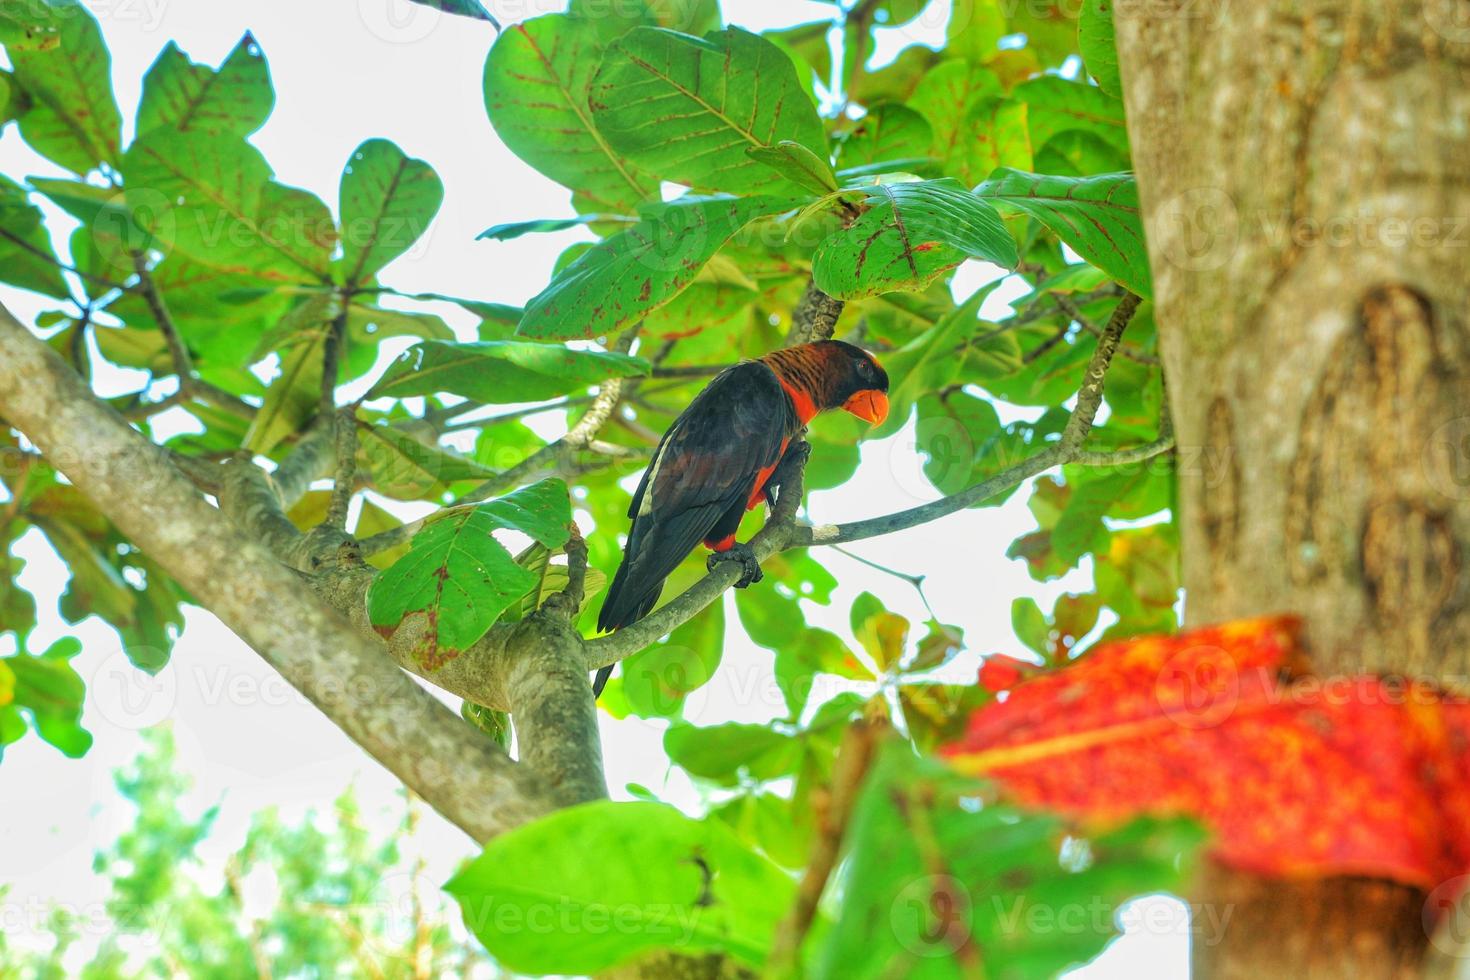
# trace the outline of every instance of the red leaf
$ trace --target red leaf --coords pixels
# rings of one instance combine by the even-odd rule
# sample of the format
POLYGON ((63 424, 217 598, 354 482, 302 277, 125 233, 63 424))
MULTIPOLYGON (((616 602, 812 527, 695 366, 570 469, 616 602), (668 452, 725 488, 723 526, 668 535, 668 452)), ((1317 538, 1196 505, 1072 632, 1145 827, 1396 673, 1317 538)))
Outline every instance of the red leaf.
POLYGON ((1169 636, 1148 636, 1100 645, 1074 664, 1018 684, 1003 702, 989 703, 972 714, 967 736, 944 750, 958 769, 992 776, 1018 801, 1109 824, 1146 813, 1195 816, 1214 831, 1213 854, 1224 862, 1261 874, 1370 875, 1431 889, 1470 868, 1470 767, 1470 705, 1428 686, 1367 676, 1320 678, 1305 672, 1294 618, 1239 621, 1169 636))
POLYGON ((1038 665, 1003 654, 991 654, 984 659, 979 671, 979 680, 981 685, 993 694, 1009 690, 1027 677, 1038 673, 1041 669, 1038 665))

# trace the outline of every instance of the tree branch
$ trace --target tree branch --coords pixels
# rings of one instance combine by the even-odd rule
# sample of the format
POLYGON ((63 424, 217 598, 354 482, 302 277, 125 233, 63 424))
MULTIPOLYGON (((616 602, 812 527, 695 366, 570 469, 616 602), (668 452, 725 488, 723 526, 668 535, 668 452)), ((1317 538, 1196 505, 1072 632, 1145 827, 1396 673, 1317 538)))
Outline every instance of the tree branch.
POLYGON ((480 841, 548 812, 558 798, 531 770, 521 768, 380 655, 382 647, 360 635, 303 589, 301 579, 211 507, 172 463, 167 452, 140 435, 119 415, 99 400, 57 355, 0 307, 0 413, 40 448, 44 455, 122 531, 366 750, 452 822, 480 841))
POLYGON ((786 347, 819 340, 829 339, 834 335, 836 323, 845 305, 843 301, 835 299, 819 289, 813 280, 809 280, 792 316, 792 324, 786 339, 786 347))
POLYGON ((355 489, 356 471, 356 458, 358 446, 356 411, 355 406, 347 406, 333 413, 336 466, 333 486, 324 523, 328 527, 345 533, 351 500, 355 489))

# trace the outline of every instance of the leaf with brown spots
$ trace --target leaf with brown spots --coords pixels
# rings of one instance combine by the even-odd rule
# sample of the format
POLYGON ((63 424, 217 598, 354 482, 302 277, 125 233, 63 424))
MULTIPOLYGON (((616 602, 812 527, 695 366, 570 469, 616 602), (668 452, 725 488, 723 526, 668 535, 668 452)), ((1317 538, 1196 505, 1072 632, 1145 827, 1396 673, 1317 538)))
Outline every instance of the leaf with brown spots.
POLYGON ((838 299, 853 300, 893 291, 921 291, 967 258, 980 258, 1011 269, 1019 259, 1015 243, 993 207, 965 190, 956 180, 886 182, 860 188, 867 198, 868 209, 849 227, 831 235, 818 246, 812 260, 813 278, 819 288, 838 299))
POLYGON ((565 483, 550 479, 485 504, 446 511, 415 535, 409 552, 374 579, 366 597, 370 621, 375 629, 390 636, 407 617, 420 615, 426 619, 412 652, 419 663, 431 671, 462 653, 483 636, 509 606, 541 582, 537 574, 517 564, 508 550, 492 536, 495 531, 510 529, 526 533, 550 548, 565 544, 571 509, 565 483))
POLYGON ((1037 219, 1085 260, 1142 297, 1151 297, 1152 290, 1136 184, 1131 173, 1102 174, 1081 178, 1042 175, 1008 168, 998 168, 990 179, 975 187, 975 195, 1037 219))

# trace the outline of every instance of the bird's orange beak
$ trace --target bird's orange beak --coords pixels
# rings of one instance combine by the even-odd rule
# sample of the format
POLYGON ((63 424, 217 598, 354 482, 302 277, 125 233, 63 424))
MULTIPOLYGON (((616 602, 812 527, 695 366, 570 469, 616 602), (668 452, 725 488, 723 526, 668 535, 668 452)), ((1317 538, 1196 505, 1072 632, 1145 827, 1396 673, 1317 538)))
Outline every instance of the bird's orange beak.
POLYGON ((842 406, 845 411, 874 425, 882 424, 886 419, 890 408, 886 393, 873 389, 859 391, 851 396, 842 406))

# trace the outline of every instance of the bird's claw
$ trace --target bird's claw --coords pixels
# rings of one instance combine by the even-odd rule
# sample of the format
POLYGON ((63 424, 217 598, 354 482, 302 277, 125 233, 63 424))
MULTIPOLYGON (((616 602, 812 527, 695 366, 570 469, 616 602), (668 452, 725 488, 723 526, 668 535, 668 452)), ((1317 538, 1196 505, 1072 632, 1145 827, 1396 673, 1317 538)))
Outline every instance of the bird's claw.
POLYGON ((712 573, 719 564, 736 560, 741 563, 743 570, 741 578, 734 584, 735 588, 742 589, 763 579, 763 574, 758 561, 749 545, 737 542, 728 549, 711 553, 707 560, 707 569, 712 573))

